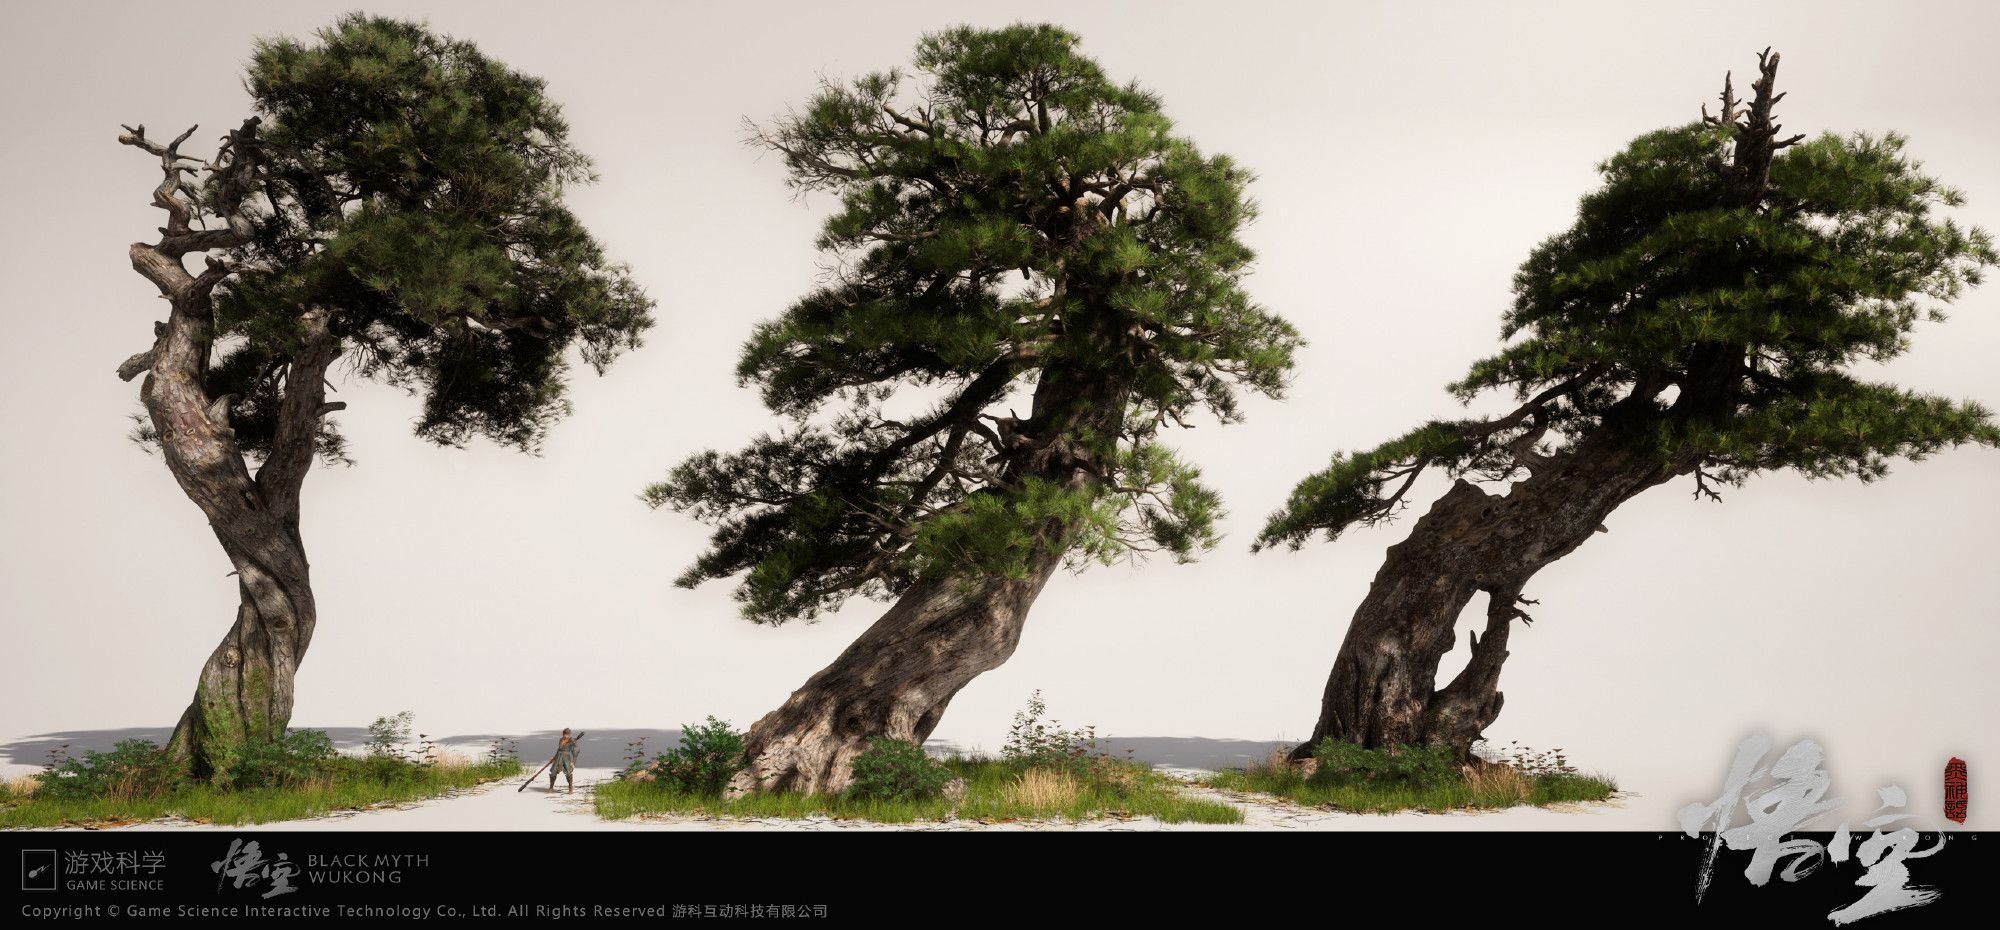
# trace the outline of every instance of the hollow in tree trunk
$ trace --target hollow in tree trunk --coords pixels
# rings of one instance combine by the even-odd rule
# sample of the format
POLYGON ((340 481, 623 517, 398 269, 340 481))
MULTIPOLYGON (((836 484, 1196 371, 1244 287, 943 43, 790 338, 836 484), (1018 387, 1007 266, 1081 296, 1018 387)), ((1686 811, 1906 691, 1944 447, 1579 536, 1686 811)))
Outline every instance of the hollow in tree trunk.
MULTIPOLYGON (((922 743, 941 719, 949 702, 971 679, 1004 663, 1016 648, 1030 607, 1066 555, 1073 528, 1053 521, 1040 528, 1020 572, 1013 574, 975 574, 920 580, 904 591, 893 606, 834 661, 753 726, 745 742, 748 767, 731 781, 730 793, 776 789, 807 793, 843 791, 850 780, 852 759, 878 737, 922 743)), ((1077 490, 1097 487, 1107 467, 1077 436, 1120 436, 1128 393, 1127 387, 1096 372, 1049 367, 1039 377, 1029 419, 1006 421, 1012 442, 1001 454, 1010 485, 1033 477, 1077 490)))
POLYGON ((1593 438, 1564 453, 1535 462, 1529 477, 1515 484, 1507 496, 1496 496, 1460 479, 1414 526, 1407 539, 1392 546, 1350 624, 1323 695, 1321 712, 1310 739, 1293 750, 1302 759, 1327 736, 1371 748, 1405 744, 1444 743, 1462 762, 1470 759, 1472 745, 1499 714, 1504 698, 1497 686, 1513 623, 1527 620, 1523 590, 1534 574, 1605 530, 1604 521, 1622 502, 1693 467, 1632 450, 1609 435, 1593 438), (1465 668, 1443 688, 1436 687, 1438 666, 1455 642, 1455 625, 1463 610, 1482 592, 1488 595, 1485 632, 1470 634, 1471 656, 1465 668))

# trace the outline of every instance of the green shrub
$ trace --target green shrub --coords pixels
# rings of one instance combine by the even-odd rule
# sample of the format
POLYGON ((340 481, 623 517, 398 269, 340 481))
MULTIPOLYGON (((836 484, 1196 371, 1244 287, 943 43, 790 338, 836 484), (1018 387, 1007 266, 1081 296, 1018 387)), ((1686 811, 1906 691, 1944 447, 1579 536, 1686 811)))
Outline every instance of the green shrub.
POLYGON ((743 734, 710 715, 702 725, 683 725, 679 746, 656 757, 651 771, 661 784, 692 794, 719 795, 732 777, 745 767, 743 734))
POLYGON ((406 710, 392 716, 379 717, 367 727, 371 737, 367 743, 368 755, 378 757, 407 758, 403 745, 411 740, 413 712, 406 710))
POLYGON ((241 790, 296 786, 329 771, 328 762, 337 755, 333 742, 325 732, 316 730, 289 730, 272 742, 245 742, 230 749, 224 767, 217 780, 219 784, 241 790))
POLYGON ((413 786, 424 781, 426 767, 420 763, 396 756, 371 754, 363 756, 335 756, 327 761, 327 771, 339 782, 370 783, 388 788, 413 786))
POLYGON ((908 741, 878 738, 872 741, 869 748, 854 758, 852 766, 852 780, 847 791, 855 797, 886 801, 913 801, 939 797, 953 775, 949 769, 926 754, 920 745, 908 741))
POLYGON ((1007 739, 1002 749, 1002 760, 1012 764, 1018 769, 1041 768, 1064 771, 1081 776, 1089 774, 1096 737, 1094 727, 1072 730, 1061 727, 1058 721, 1041 719, 1046 712, 1046 705, 1037 689, 1028 700, 1026 709, 1016 714, 1007 739))
POLYGON ((1334 784, 1360 782, 1398 782, 1417 788, 1428 788, 1446 785, 1457 779, 1458 774, 1450 747, 1442 744, 1406 745, 1374 750, 1328 736, 1315 747, 1314 757, 1318 763, 1311 780, 1321 784, 1334 784))
POLYGON ((149 740, 131 739, 118 742, 110 752, 86 751, 83 760, 67 759, 38 774, 37 795, 58 799, 119 798, 130 799, 163 797, 180 789, 186 782, 185 768, 165 749, 149 740))

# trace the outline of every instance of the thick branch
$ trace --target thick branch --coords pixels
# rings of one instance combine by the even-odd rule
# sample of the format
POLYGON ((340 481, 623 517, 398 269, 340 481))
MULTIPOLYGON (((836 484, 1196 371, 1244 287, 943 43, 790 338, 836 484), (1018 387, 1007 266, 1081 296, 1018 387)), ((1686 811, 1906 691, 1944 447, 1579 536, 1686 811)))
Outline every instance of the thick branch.
POLYGON ((322 418, 330 408, 344 408, 345 403, 325 403, 326 371, 338 357, 340 342, 330 331, 329 311, 315 306, 301 316, 302 344, 290 361, 270 452, 255 478, 260 489, 273 508, 295 518, 303 481, 311 467, 317 450, 322 418))
POLYGON ((153 364, 155 352, 152 348, 132 355, 118 366, 117 375, 120 380, 128 382, 150 369, 153 364))
POLYGON ((951 427, 973 421, 982 409, 998 397, 1015 376, 1015 366, 1026 354, 1018 349, 997 359, 965 386, 948 407, 873 455, 863 472, 870 474, 878 473, 916 445, 951 427))

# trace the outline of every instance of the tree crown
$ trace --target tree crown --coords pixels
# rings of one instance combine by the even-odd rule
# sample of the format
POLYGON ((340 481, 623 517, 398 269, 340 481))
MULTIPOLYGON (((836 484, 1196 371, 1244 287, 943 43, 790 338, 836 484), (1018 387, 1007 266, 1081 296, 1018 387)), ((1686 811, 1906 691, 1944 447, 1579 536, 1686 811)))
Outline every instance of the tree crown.
POLYGON ((1713 494, 1709 481, 1737 484, 1759 471, 1789 468, 1812 477, 1880 477, 1892 456, 1919 457, 1966 441, 2000 445, 2000 433, 1984 407, 1855 379, 1845 368, 1859 359, 1889 359, 1904 352, 1916 321, 1943 319, 1941 307, 1997 260, 1990 236, 1936 214, 1961 196, 1920 172, 1897 134, 1779 138, 1772 114, 1777 56, 1765 53, 1750 104, 1742 108, 1726 81, 1721 114, 1641 136, 1600 166, 1603 186, 1582 198, 1574 225, 1537 246, 1516 275, 1500 353, 1477 362, 1450 390, 1463 402, 1490 390, 1510 390, 1523 405, 1495 420, 1434 421, 1370 451, 1335 456, 1329 468, 1304 480, 1266 526, 1257 545, 1297 544, 1321 529, 1332 539, 1348 526, 1390 518, 1419 472, 1434 464, 1451 473, 1504 481, 1598 435, 1640 445, 1671 470, 1695 474, 1698 494, 1713 494))
MULTIPOLYGON (((214 171, 203 195, 206 207, 237 202, 253 223, 250 240, 227 251, 232 277, 214 292, 215 332, 223 352, 208 373, 211 396, 233 395, 232 423, 239 445, 251 453, 266 451, 274 433, 288 360, 307 334, 304 311, 317 308, 359 373, 403 387, 424 398, 416 434, 442 444, 460 445, 476 434, 532 452, 552 422, 568 412, 563 381, 570 346, 599 371, 650 327, 652 302, 561 202, 564 186, 594 179, 587 158, 571 146, 557 105, 545 97, 543 80, 513 71, 468 43, 432 33, 420 24, 350 13, 309 43, 283 38, 259 41, 245 77, 259 120, 224 154, 255 163, 250 172, 214 171)), ((339 438, 327 425, 319 434, 322 453, 339 455, 339 438)))
POLYGON ((795 426, 735 454, 703 453, 687 460, 646 496, 718 525, 711 548, 681 579, 682 585, 747 572, 738 594, 753 620, 809 617, 855 593, 892 595, 925 574, 1019 571, 1050 520, 1072 529, 1056 545, 1103 559, 1154 547, 1182 558, 1213 543, 1216 496, 1153 436, 1199 407, 1226 422, 1239 418, 1238 388, 1277 396, 1299 340, 1290 325, 1257 307, 1239 285, 1253 256, 1236 233, 1254 214, 1243 169, 1174 135, 1157 97, 1133 84, 1117 84, 1078 50, 1078 37, 1056 27, 1023 25, 994 30, 956 28, 922 38, 912 74, 893 70, 824 86, 805 108, 753 132, 752 143, 782 154, 794 187, 839 197, 818 241, 840 264, 832 279, 756 330, 744 349, 737 374, 795 426), (1059 481, 1045 463, 1055 447, 1094 478, 1081 487, 1059 481), (917 417, 890 416, 883 404, 916 397, 943 399, 917 417), (1035 385, 1032 414, 996 413, 1017 389, 1035 385))

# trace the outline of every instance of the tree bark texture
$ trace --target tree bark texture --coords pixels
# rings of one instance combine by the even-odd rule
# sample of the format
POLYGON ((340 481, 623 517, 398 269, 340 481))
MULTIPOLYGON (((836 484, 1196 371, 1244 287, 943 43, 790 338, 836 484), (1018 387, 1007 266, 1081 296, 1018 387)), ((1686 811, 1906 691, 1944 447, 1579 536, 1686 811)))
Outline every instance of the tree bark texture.
MULTIPOLYGON (((1675 477, 1699 470, 1701 454, 1690 450, 1663 458, 1628 438, 1669 422, 1723 421, 1736 409, 1747 362, 1743 345, 1709 342, 1690 346, 1682 372, 1643 374, 1601 427, 1569 449, 1549 457, 1528 451, 1519 458, 1530 474, 1501 498, 1461 480, 1418 521, 1407 540, 1392 547, 1351 623, 1328 682, 1312 737, 1293 752, 1302 759, 1326 736, 1370 747, 1441 741, 1467 762, 1472 744, 1500 712, 1503 697, 1497 686, 1512 622, 1527 617, 1518 606, 1524 586, 1540 569, 1581 546, 1627 499, 1675 477), (1453 647, 1455 620, 1479 591, 1489 596, 1485 636, 1472 635, 1467 668, 1442 689, 1434 686, 1439 661, 1453 647), (1665 413, 1654 411, 1652 402, 1669 381, 1681 390, 1665 413)), ((1758 204, 1769 191, 1768 173, 1775 153, 1804 137, 1779 138, 1772 114, 1778 55, 1759 55, 1759 75, 1749 107, 1741 108, 1726 78, 1720 114, 1705 121, 1735 130, 1730 161, 1714 165, 1724 181, 1723 206, 1758 204)))
POLYGON ((1499 714, 1504 698, 1497 686, 1512 624, 1527 617, 1520 607, 1524 587, 1537 571, 1582 546, 1622 502, 1691 468, 1621 446, 1613 435, 1597 435, 1561 455, 1544 460, 1505 496, 1491 494, 1461 479, 1416 523, 1407 539, 1391 547, 1366 596, 1354 614, 1323 695, 1321 713, 1309 740, 1295 749, 1294 758, 1306 758, 1323 738, 1332 737, 1367 747, 1443 742, 1464 762, 1472 745, 1499 714), (1466 606, 1481 592, 1487 595, 1485 632, 1470 634, 1471 657, 1463 671, 1442 688, 1435 686, 1440 659, 1455 646, 1455 624, 1466 606))
POLYGON ((847 788, 853 759, 879 737, 923 744, 940 720, 949 701, 973 678, 1006 662, 1018 644, 1030 606, 1061 561, 1060 554, 1044 555, 1020 578, 944 579, 917 583, 829 665, 753 726, 745 745, 751 765, 732 782, 731 791, 766 790, 835 793, 847 788))
MULTIPOLYGON (((746 739, 747 768, 731 781, 731 794, 757 790, 835 793, 848 787, 853 759, 879 737, 922 743, 936 726, 952 697, 975 677, 1006 662, 1017 646, 1030 606, 1066 556, 1068 527, 1046 526, 1019 577, 971 574, 916 582, 866 632, 777 709, 755 722, 746 739)), ((1041 371, 1030 417, 1010 424, 1011 447, 1002 450, 1005 476, 1015 483, 1034 476, 1075 489, 1093 486, 1110 470, 1076 440, 1077 435, 1120 436, 1129 389, 1101 372, 1052 367, 1041 371)), ((1106 336, 1106 347, 1120 345, 1114 336, 1106 336)))
POLYGON ((288 360, 276 432, 268 455, 254 476, 229 424, 231 396, 210 397, 205 386, 215 337, 212 291, 231 271, 224 262, 211 256, 202 275, 189 274, 181 260, 188 252, 227 248, 249 240, 251 222, 238 206, 256 170, 256 120, 230 134, 216 163, 206 167, 223 181, 214 210, 223 227, 194 228, 189 221, 196 209, 178 172, 188 171, 176 149, 188 134, 165 146, 146 139, 142 126, 119 139, 161 157, 166 178, 154 193, 154 203, 170 215, 159 243, 134 243, 129 250, 134 269, 156 286, 171 308, 166 322, 155 324, 155 345, 120 366, 118 374, 128 380, 144 373, 140 394, 166 465, 183 492, 202 511, 235 572, 239 602, 231 628, 203 665, 192 699, 170 738, 169 749, 200 777, 226 770, 234 747, 283 735, 293 709, 295 673, 315 631, 316 612, 300 527, 300 490, 316 454, 320 417, 343 405, 324 403, 326 371, 339 355, 340 341, 330 332, 327 312, 314 308, 301 311, 299 344, 288 360))

